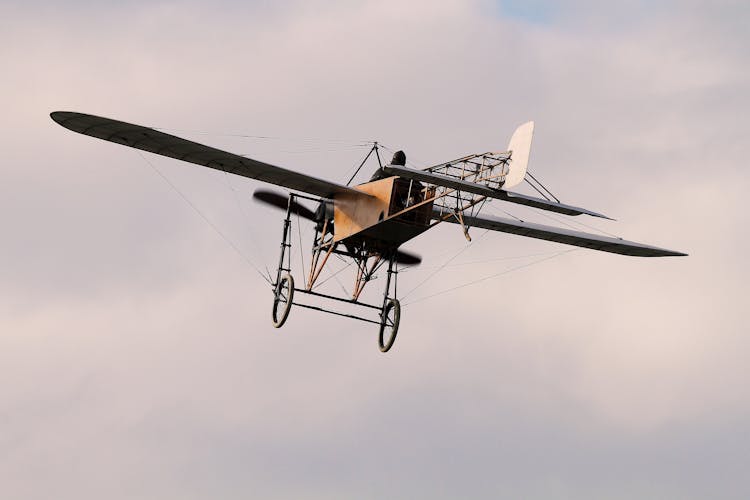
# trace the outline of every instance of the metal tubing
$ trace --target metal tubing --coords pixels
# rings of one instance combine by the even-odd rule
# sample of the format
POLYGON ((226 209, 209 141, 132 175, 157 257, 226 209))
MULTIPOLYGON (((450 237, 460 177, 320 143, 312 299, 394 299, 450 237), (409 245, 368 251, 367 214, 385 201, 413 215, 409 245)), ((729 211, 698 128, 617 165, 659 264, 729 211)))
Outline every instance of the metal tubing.
POLYGON ((335 311, 325 309, 315 306, 295 302, 292 304, 301 307, 319 311, 331 314, 350 318, 370 323, 377 324, 382 324, 378 321, 375 321, 370 319, 358 316, 342 313, 335 311))
POLYGON ((354 173, 346 184, 346 186, 349 186, 350 184, 359 172, 374 151, 376 150, 377 146, 377 142, 375 142, 373 146, 357 168, 354 173))
POLYGON ((393 263, 395 258, 395 251, 389 255, 388 260, 388 269, 385 289, 383 301, 383 305, 381 309, 381 325, 385 324, 386 318, 386 307, 388 300, 388 295, 390 287, 390 283, 391 279, 393 263))
POLYGON ((366 257, 363 261, 355 283, 355 290, 353 296, 354 300, 358 300, 358 299, 366 285, 370 280, 382 258, 382 255, 377 255, 368 272, 366 261, 368 257, 366 257))
POLYGON ((308 289, 312 289, 312 287, 317 279, 320 273, 325 265, 333 250, 336 245, 337 244, 332 242, 324 257, 323 261, 317 269, 311 281, 308 285, 308 289))
POLYGON ((288 235, 290 224, 290 217, 292 202, 292 195, 290 195, 287 208, 286 215, 284 222, 282 240, 281 244, 279 261, 275 286, 275 291, 277 295, 280 291, 280 280, 283 267, 283 260, 286 252, 288 235))
POLYGON ((383 166, 379 153, 378 146, 378 142, 375 142, 374 144, 374 148, 375 152, 378 162, 380 168, 381 168, 382 170, 383 166))
POLYGON ((366 307, 371 308, 380 311, 381 307, 357 301, 350 299, 343 298, 321 293, 310 290, 295 288, 295 292, 299 291, 298 292, 315 296, 343 302, 354 305, 366 307))

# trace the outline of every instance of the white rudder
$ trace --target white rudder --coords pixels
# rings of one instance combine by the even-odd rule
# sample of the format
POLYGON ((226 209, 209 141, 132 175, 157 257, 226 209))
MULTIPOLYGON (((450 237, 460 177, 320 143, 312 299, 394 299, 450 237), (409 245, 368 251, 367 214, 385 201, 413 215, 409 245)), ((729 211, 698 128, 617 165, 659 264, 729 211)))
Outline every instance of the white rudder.
POLYGON ((528 165, 534 128, 534 122, 530 121, 521 125, 516 129, 511 138, 509 144, 508 149, 511 153, 509 170, 502 188, 506 189, 519 184, 524 180, 528 165))

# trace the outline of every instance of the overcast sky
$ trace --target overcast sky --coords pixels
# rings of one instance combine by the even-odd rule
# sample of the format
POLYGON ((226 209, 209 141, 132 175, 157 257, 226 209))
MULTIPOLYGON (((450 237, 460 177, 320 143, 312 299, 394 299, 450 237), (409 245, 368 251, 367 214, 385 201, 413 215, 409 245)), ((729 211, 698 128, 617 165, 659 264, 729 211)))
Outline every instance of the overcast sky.
MULTIPOLYGON (((0 43, 3 155, 0 171, 0 497, 11 499, 384 498, 681 499, 750 497, 750 425, 748 302, 747 136, 750 132, 750 43, 747 2, 346 1, 294 2, 80 2, 0 2, 0 43), (475 152, 504 149, 515 126, 531 118, 537 122, 530 169, 565 202, 604 213, 618 220, 568 219, 624 238, 689 253, 690 257, 647 259, 608 254, 475 230, 470 246, 456 225, 438 228, 406 245, 425 258, 422 267, 400 274, 399 288, 405 295, 399 339, 389 354, 379 353, 375 326, 295 308, 282 330, 271 328, 271 290, 254 270, 276 265, 282 214, 251 202, 251 192, 262 184, 71 133, 48 119, 53 110, 83 111, 146 125, 338 182, 345 182, 373 139, 405 152, 412 166, 423 167, 475 152), (480 284, 441 294, 449 288, 493 275, 480 284)), ((488 213, 559 225, 537 212, 493 201, 488 213)), ((309 227, 293 236, 309 242, 309 227)))

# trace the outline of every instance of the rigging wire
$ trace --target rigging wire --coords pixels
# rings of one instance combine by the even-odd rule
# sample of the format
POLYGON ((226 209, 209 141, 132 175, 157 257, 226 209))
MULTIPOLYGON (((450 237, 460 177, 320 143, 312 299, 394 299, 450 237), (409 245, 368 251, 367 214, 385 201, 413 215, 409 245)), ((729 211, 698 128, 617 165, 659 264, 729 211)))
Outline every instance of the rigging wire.
MULTIPOLYGON (((246 221, 250 220, 250 216, 241 202, 237 190, 232 183, 230 174, 227 172, 223 172, 227 185, 232 192, 236 203, 239 209, 246 221)), ((249 225, 245 225, 252 247, 258 253, 260 253, 259 249, 255 242, 255 239, 251 233, 249 225)), ((271 282, 273 280, 270 271, 267 266, 264 266, 266 274, 271 282)))
MULTIPOLYGON (((544 198, 549 201, 552 201, 549 196, 548 196, 527 178, 524 178, 525 182, 530 186, 539 194, 544 198)), ((559 200, 556 201, 559 203, 559 200)))
MULTIPOLYGON (((490 259, 469 261, 465 262, 459 262, 447 265, 446 268, 452 268, 465 266, 485 264, 504 261, 515 260, 546 256, 558 253, 560 251, 554 250, 556 251, 543 252, 531 254, 501 257, 492 258, 490 259)), ((420 270, 434 269, 440 267, 438 264, 433 266, 419 266, 419 269, 416 269, 416 266, 410 266, 406 268, 402 268, 399 272, 406 272, 420 270)))
MULTIPOLYGON (((292 149, 280 149, 276 151, 284 154, 304 154, 323 153, 327 153, 347 151, 357 151, 364 147, 368 145, 363 143, 349 146, 345 146, 333 148, 308 148, 304 149, 300 148, 292 149)), ((249 157, 249 154, 240 154, 240 156, 249 157)))
MULTIPOLYGON (((575 230, 579 230, 580 228, 573 225, 581 226, 600 233, 611 237, 619 239, 623 239, 621 236, 605 231, 594 226, 589 225, 585 223, 573 220, 567 221, 551 215, 546 213, 540 209, 538 212, 535 208, 530 208, 534 213, 553 221, 557 222, 575 230)), ((519 221, 524 222, 524 221, 516 217, 519 221)), ((503 212, 507 214, 504 210, 503 212)))
POLYGON ((526 173, 529 177, 523 179, 545 198, 549 200, 549 197, 544 193, 539 190, 531 181, 532 180, 537 184, 558 203, 561 203, 559 199, 543 184, 532 174, 528 168, 526 173))
POLYGON ((347 269, 352 265, 354 261, 350 259, 349 263, 337 271, 331 274, 330 276, 314 286, 313 289, 317 289, 333 278, 336 278, 337 283, 338 282, 345 294, 349 294, 348 293, 345 288, 338 278, 338 274, 339 274, 347 269))
POLYGON ((167 184, 194 210, 220 237, 268 283, 272 285, 272 281, 262 273, 258 267, 227 237, 221 232, 215 224, 208 219, 206 215, 202 213, 195 204, 191 202, 185 194, 173 183, 150 161, 139 151, 138 153, 141 157, 167 184))
MULTIPOLYGON (((621 236, 608 232, 591 225, 581 222, 575 220, 571 220, 572 223, 603 234, 615 238, 623 240, 621 236)), ((552 216, 547 216, 553 220, 558 220, 552 216)))
MULTIPOLYGON (((407 155, 407 159, 406 163, 411 165, 416 168, 423 169, 421 168, 426 168, 429 166, 428 163, 421 160, 417 158, 410 154, 407 155)), ((380 143, 378 143, 379 146, 389 152, 395 155, 396 150, 380 143)))
POLYGON ((488 205, 491 209, 496 208, 496 209, 513 218, 520 222, 525 222, 524 220, 509 212, 494 205, 488 205))
MULTIPOLYGON (((392 154, 396 154, 397 150, 386 145, 382 144, 380 144, 381 148, 392 154)), ((420 162, 416 158, 412 158, 411 153, 406 157, 406 163, 411 165, 416 166, 414 161, 415 159, 418 163, 420 162)))
POLYGON ((359 140, 309 137, 290 137, 274 136, 256 135, 240 133, 228 133, 207 131, 188 129, 177 129, 171 128, 151 127, 155 130, 172 133, 181 133, 221 137, 231 137, 261 140, 290 141, 305 142, 332 143, 350 145, 360 145, 367 144, 368 141, 359 140))
POLYGON ((404 299, 414 292, 442 270, 452 261, 469 248, 473 246, 476 242, 478 243, 481 239, 489 233, 489 230, 485 230, 480 236, 468 244, 459 249, 456 253, 441 265, 413 288, 403 295, 401 299, 404 299))
POLYGON ((474 285, 512 272, 538 264, 545 261, 553 259, 567 253, 578 251, 580 249, 569 249, 567 250, 559 251, 553 255, 511 268, 498 273, 475 280, 459 285, 447 289, 404 303, 403 306, 414 304, 441 295, 460 289, 474 285))
MULTIPOLYGON (((586 228, 617 239, 624 239, 618 235, 611 233, 601 229, 576 220, 570 220, 570 224, 565 221, 541 211, 534 212, 546 218, 557 222, 563 224, 572 229, 579 229, 570 225, 573 224, 586 228)), ((527 175, 554 199, 556 202, 561 203, 557 197, 529 171, 527 171, 527 175)), ((542 192, 527 178, 523 179, 535 190, 545 198, 549 200, 549 198, 542 192)), ((523 222, 520 218, 519 221, 523 222)))
POLYGON ((333 275, 333 277, 340 287, 344 294, 345 295, 350 295, 341 281, 338 276, 338 273, 337 273, 333 275))

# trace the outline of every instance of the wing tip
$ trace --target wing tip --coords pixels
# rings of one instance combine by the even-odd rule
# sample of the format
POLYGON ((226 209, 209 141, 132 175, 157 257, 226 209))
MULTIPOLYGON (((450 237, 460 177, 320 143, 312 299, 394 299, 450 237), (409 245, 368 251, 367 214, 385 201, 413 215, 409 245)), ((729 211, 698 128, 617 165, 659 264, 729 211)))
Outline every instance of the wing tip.
POLYGON ((64 127, 69 128, 66 124, 71 118, 87 116, 82 113, 75 112, 69 111, 54 111, 50 113, 50 118, 54 121, 60 125, 64 127))
POLYGON ((689 254, 681 252, 676 251, 672 251, 669 256, 681 257, 685 256, 689 256, 689 254))
POLYGON ((50 113, 50 118, 54 121, 59 124, 68 116, 70 112, 62 111, 54 111, 50 113))
POLYGON ((649 257, 678 257, 689 256, 689 254, 677 251, 653 247, 651 251, 653 253, 643 255, 649 257))
POLYGON ((585 214, 586 214, 593 217, 600 218, 612 221, 617 221, 617 219, 608 216, 597 212, 589 211, 585 211, 587 212, 582 212, 576 215, 585 214))

